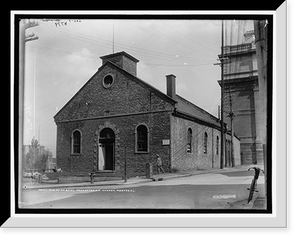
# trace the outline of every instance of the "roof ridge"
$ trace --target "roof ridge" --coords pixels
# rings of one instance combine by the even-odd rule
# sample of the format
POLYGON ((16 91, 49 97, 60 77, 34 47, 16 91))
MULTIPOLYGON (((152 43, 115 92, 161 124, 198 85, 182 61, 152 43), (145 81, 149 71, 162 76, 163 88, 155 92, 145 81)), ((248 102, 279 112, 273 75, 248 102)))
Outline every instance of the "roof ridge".
MULTIPOLYGON (((75 97, 94 77, 97 74, 107 65, 110 64, 122 71, 138 80, 138 81, 144 85, 145 85, 152 89, 157 93, 170 101, 174 102, 172 103, 177 103, 177 101, 172 98, 158 89, 151 85, 145 81, 141 79, 127 71, 122 68, 114 63, 108 60, 106 63, 99 67, 97 71, 91 76, 77 92, 70 98, 67 102, 53 117, 55 119, 62 111, 75 97)), ((137 81, 136 83, 138 83, 137 81)))
POLYGON ((165 97, 166 97, 174 102, 178 102, 172 98, 152 85, 136 76, 125 70, 119 66, 112 62, 108 60, 106 64, 109 63, 113 65, 126 73, 130 75, 141 82, 142 84, 146 85, 160 94, 161 94, 165 97))
POLYGON ((205 113, 206 114, 207 114, 217 120, 218 120, 218 118, 207 111, 200 107, 188 100, 181 96, 177 94, 176 95, 176 96, 182 99, 188 103, 189 104, 201 111, 205 113))

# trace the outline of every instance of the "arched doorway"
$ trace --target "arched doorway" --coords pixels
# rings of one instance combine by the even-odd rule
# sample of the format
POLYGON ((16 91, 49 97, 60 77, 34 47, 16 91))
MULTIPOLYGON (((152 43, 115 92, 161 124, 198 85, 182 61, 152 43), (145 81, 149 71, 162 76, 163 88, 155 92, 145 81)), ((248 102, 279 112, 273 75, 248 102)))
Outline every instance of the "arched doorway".
POLYGON ((104 128, 100 133, 99 143, 98 154, 98 170, 114 170, 114 166, 115 146, 115 135, 113 130, 109 128, 104 128))

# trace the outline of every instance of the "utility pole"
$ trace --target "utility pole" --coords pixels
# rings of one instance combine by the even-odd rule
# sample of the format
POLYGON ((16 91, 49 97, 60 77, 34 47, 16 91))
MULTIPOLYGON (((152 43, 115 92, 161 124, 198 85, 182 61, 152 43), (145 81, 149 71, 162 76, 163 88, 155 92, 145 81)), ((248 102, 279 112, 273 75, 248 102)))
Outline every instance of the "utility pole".
POLYGON ((125 147, 125 151, 124 166, 124 183, 128 182, 127 181, 127 147, 125 147))
MULTIPOLYGON (((20 177, 22 176, 23 168, 22 164, 23 164, 21 160, 23 159, 23 148, 24 134, 23 130, 24 126, 24 97, 25 63, 25 43, 39 38, 33 33, 30 34, 26 36, 26 29, 34 27, 38 25, 38 22, 25 19, 20 19, 19 22, 19 94, 19 129, 19 161, 20 159, 19 166, 19 175, 20 177)), ((19 184, 20 186, 22 185, 21 181, 22 179, 20 178, 19 184)))
MULTIPOLYGON (((23 154, 23 144, 24 134, 23 130, 24 116, 24 76, 25 70, 24 66, 25 58, 25 20, 20 20, 19 25, 19 94, 19 126, 18 124, 19 130, 19 160, 22 160, 23 154)), ((22 175, 22 162, 19 162, 19 177, 23 176, 22 175)), ((20 181, 23 178, 19 178, 20 181)), ((19 185, 21 184, 20 182, 19 185)))
MULTIPOLYGON (((33 73, 34 77, 33 78, 33 107, 34 105, 33 114, 33 135, 35 139, 35 80, 35 74, 36 68, 35 70, 36 54, 36 49, 35 47, 34 54, 34 59, 33 68, 34 66, 33 73)), ((31 33, 27 35, 25 35, 24 46, 24 52, 25 50, 25 43, 31 41, 39 39, 37 38, 39 37, 34 34, 36 33, 31 33)), ((38 26, 38 22, 29 20, 25 25, 25 30, 29 28, 35 27, 38 26)), ((25 68, 25 62, 24 60, 23 66, 24 64, 24 70, 25 68)), ((25 55, 25 53, 23 54, 25 55)), ((24 57, 25 60, 25 56, 24 57)), ((25 79, 25 76, 24 77, 25 79)))
POLYGON ((224 20, 222 20, 221 31, 221 56, 220 60, 221 64, 221 146, 220 169, 223 169, 224 159, 224 81, 223 70, 224 66, 223 62, 224 54, 224 20))
POLYGON ((112 44, 112 48, 114 54, 114 19, 113 22, 113 33, 112 44))
POLYGON ((221 55, 219 59, 220 63, 214 63, 214 65, 220 65, 221 67, 221 109, 220 113, 221 119, 221 145, 220 164, 220 169, 223 169, 224 163, 224 121, 224 82, 223 67, 224 63, 222 62, 228 57, 224 58, 224 20, 222 20, 221 29, 221 55))
POLYGON ((20 130, 23 130, 24 116, 24 90, 25 70, 25 43, 29 41, 33 41, 39 38, 33 33, 26 35, 26 29, 38 26, 38 22, 34 21, 30 21, 25 19, 21 19, 19 25, 19 107, 20 105, 19 118, 20 122, 19 123, 19 130, 20 135, 21 147, 23 146, 23 133, 24 132, 20 130))

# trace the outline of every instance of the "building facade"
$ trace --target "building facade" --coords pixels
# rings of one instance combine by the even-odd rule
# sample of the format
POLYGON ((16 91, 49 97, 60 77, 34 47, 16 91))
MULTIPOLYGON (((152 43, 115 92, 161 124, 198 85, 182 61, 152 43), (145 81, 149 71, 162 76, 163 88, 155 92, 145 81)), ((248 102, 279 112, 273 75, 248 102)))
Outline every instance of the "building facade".
MULTIPOLYGON (((247 31, 244 35, 244 40, 242 44, 230 46, 223 46, 223 52, 224 62, 223 62, 224 96, 224 120, 228 127, 228 130, 231 131, 231 119, 229 115, 231 111, 234 115, 232 124, 234 133, 240 138, 241 158, 242 164, 250 164, 263 163, 263 148, 260 136, 260 124, 264 117, 265 117, 261 108, 258 78, 256 47, 253 36, 254 36, 254 31, 247 31)), ((217 82, 221 85, 221 80, 217 82)))
MULTIPOLYGON (((163 166, 166 171, 217 168, 220 162, 220 120, 176 94, 176 79, 174 75, 166 75, 167 94, 162 92, 137 77, 137 59, 125 52, 120 52, 101 57, 102 65, 98 70, 73 97, 54 117, 57 128, 57 165, 65 171, 76 172, 88 172, 92 171, 112 173, 118 175, 123 173, 126 159, 126 168, 129 173, 145 173, 146 162, 155 165, 156 153, 160 155, 163 161, 163 166)), ((237 163, 239 159, 239 138, 235 137, 237 163)))

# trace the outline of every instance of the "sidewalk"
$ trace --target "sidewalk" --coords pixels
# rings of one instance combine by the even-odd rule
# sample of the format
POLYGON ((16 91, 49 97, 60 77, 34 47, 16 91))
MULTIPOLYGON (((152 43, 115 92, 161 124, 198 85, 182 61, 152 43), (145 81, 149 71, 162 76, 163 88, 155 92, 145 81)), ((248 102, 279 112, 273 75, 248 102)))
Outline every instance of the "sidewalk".
MULTIPOLYGON (((94 182, 93 184, 89 182, 57 184, 58 183, 45 183, 39 184, 31 183, 31 185, 23 184, 23 190, 35 190, 40 191, 49 189, 49 190, 53 191, 57 190, 62 191, 67 191, 73 189, 89 190, 94 188, 96 189, 101 187, 105 188, 105 187, 109 188, 109 186, 116 186, 113 188, 125 188, 125 189, 131 185, 143 183, 149 183, 155 181, 163 181, 171 179, 180 178, 198 175, 203 175, 203 177, 199 177, 199 184, 208 185, 230 185, 234 184, 234 178, 241 178, 243 174, 239 174, 238 172, 247 171, 249 167, 257 166, 261 168, 261 166, 257 165, 246 165, 248 166, 226 167, 219 169, 197 170, 186 172, 169 173, 159 174, 154 174, 152 178, 147 180, 145 176, 134 177, 128 178, 126 183, 124 180, 115 180, 94 182), (223 180, 227 180, 226 177, 233 181, 232 183, 225 181, 226 184, 223 183, 223 180), (223 175, 208 175, 210 174, 225 174, 223 175), (208 184, 212 181, 214 184, 208 184), (232 173, 237 172, 237 174, 232 173)), ((259 209, 261 210, 266 209, 266 204, 265 193, 262 185, 259 185, 259 192, 255 192, 252 201, 247 203, 248 192, 245 187, 239 197, 233 200, 224 206, 225 209, 259 209)), ((241 185, 250 184, 250 179, 252 179, 252 172, 251 176, 247 175, 247 181, 242 184, 241 185)), ((188 180, 183 180, 183 182, 188 182, 188 180)))
POLYGON ((104 186, 115 185, 124 185, 144 183, 149 182, 156 181, 160 181, 168 179, 180 178, 194 175, 198 175, 212 173, 222 173, 238 171, 244 170, 248 170, 249 167, 257 166, 259 165, 248 165, 246 166, 226 167, 222 169, 213 169, 201 170, 197 170, 186 172, 171 173, 157 174, 153 175, 152 179, 147 179, 143 176, 144 177, 135 177, 128 179, 126 183, 122 180, 101 181, 92 183, 88 182, 76 183, 69 183, 61 184, 53 183, 45 184, 47 183, 39 184, 23 184, 23 190, 46 189, 59 189, 63 188, 86 187, 104 186))
POLYGON ((259 189, 258 195, 254 201, 253 204, 252 209, 266 209, 267 205, 266 201, 266 197, 265 194, 266 194, 264 190, 259 189))

